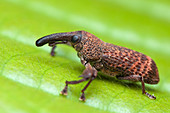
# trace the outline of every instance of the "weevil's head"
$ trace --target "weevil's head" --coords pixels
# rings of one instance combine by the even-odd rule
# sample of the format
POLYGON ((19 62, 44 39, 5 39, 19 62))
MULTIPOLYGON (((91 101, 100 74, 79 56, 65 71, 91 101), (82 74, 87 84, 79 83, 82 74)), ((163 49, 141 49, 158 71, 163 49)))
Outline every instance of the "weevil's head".
POLYGON ((45 36, 41 38, 36 41, 36 46, 42 46, 48 43, 50 47, 51 46, 55 46, 57 44, 66 44, 71 46, 75 48, 77 52, 78 51, 79 51, 83 48, 83 44, 82 41, 83 35, 85 31, 77 31, 73 32, 59 33, 57 33, 45 36))

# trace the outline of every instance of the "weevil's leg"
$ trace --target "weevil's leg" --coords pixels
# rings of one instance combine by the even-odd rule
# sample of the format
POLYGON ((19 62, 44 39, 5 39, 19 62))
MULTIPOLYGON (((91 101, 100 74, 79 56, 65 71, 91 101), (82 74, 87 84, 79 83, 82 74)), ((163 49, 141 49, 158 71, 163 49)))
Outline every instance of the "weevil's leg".
MULTIPOLYGON (((82 92, 84 93, 84 91, 88 86, 90 83, 90 81, 94 80, 91 78, 95 78, 92 76, 96 75, 97 76, 96 72, 97 73, 98 72, 93 71, 96 70, 89 64, 91 63, 88 63, 85 65, 86 69, 84 70, 82 75, 79 76, 84 78, 77 81, 67 81, 65 82, 66 84, 65 88, 61 91, 61 94, 66 95, 67 95, 68 84, 77 84, 87 80, 90 79, 89 83, 87 84, 82 92)), ((82 100, 86 100, 84 99, 86 98, 82 99, 82 100)))
POLYGON ((82 79, 81 79, 77 81, 66 81, 65 84, 66 84, 64 88, 60 93, 60 94, 65 95, 67 95, 68 84, 77 84, 87 80, 89 80, 84 78, 82 79))
POLYGON ((49 42, 49 46, 52 47, 50 54, 51 56, 55 56, 55 52, 56 44, 58 43, 53 42, 49 42))
POLYGON ((81 92, 82 92, 82 94, 79 99, 79 100, 84 101, 85 101, 85 96, 84 92, 90 84, 97 76, 97 71, 94 67, 93 69, 93 74, 90 79, 88 83, 86 85, 81 92))
POLYGON ((117 76, 116 75, 117 79, 124 80, 128 80, 137 81, 141 81, 142 85, 142 94, 144 94, 150 98, 151 99, 156 99, 156 97, 152 95, 148 94, 150 93, 145 92, 145 86, 144 82, 143 77, 136 75, 132 75, 128 76, 120 77, 122 76, 117 76))
POLYGON ((50 54, 51 56, 55 56, 55 51, 56 45, 52 47, 50 54))
POLYGON ((141 76, 137 75, 131 75, 129 76, 116 76, 116 78, 122 80, 126 80, 137 81, 141 81, 141 76))
POLYGON ((142 86, 142 94, 144 94, 150 98, 151 99, 156 99, 156 97, 150 94, 145 91, 145 86, 143 78, 143 76, 141 80, 142 86))
POLYGON ((49 46, 53 47, 52 48, 50 54, 51 56, 55 56, 55 49, 57 44, 66 44, 67 42, 68 41, 63 41, 61 42, 49 42, 49 46))

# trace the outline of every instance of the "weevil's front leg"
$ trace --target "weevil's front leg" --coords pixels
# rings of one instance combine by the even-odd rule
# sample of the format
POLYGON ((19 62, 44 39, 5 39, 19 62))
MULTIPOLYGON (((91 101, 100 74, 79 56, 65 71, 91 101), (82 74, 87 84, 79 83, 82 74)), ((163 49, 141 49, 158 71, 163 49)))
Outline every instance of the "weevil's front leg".
POLYGON ((50 54, 51 56, 55 56, 55 49, 57 46, 55 45, 60 44, 64 44, 68 42, 65 41, 61 41, 63 42, 49 42, 49 46, 52 47, 50 54))
POLYGON ((67 81, 65 82, 66 84, 65 88, 61 91, 61 94, 66 95, 67 95, 68 84, 77 84, 87 80, 90 79, 86 86, 84 88, 81 92, 82 92, 82 94, 80 98, 80 100, 85 101, 85 96, 84 92, 90 84, 92 81, 92 79, 93 81, 95 77, 96 79, 97 74, 97 70, 90 65, 90 63, 86 63, 88 64, 85 64, 86 69, 84 70, 82 75, 80 75, 80 77, 84 77, 83 78, 77 81, 67 81))
POLYGON ((51 56, 55 56, 55 51, 56 45, 52 47, 50 54, 51 56))
POLYGON ((156 99, 156 97, 150 94, 145 91, 145 86, 143 78, 143 76, 141 80, 142 86, 142 94, 144 94, 150 98, 151 99, 156 99))
POLYGON ((49 42, 48 46, 49 45, 51 47, 52 47, 50 54, 51 56, 55 56, 55 52, 56 44, 55 42, 49 42))

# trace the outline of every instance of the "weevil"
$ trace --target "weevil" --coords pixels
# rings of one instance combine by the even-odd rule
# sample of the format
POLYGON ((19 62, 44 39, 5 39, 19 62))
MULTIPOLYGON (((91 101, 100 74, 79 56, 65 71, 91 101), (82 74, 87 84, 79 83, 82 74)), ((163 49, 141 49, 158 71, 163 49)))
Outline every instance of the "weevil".
POLYGON ((158 69, 154 61, 148 56, 144 55, 144 54, 127 48, 104 42, 91 33, 84 31, 74 31, 76 32, 71 32, 57 33, 45 36, 41 38, 36 41, 36 46, 42 46, 47 43, 52 47, 51 54, 53 57, 55 53, 54 50, 55 49, 57 44, 66 44, 73 47, 77 52, 78 57, 80 58, 81 62, 85 67, 85 69, 80 77, 82 77, 82 79, 73 81, 68 81, 66 80, 64 89, 61 92, 62 95, 67 95, 68 85, 71 84, 76 84, 89 80, 85 87, 81 90, 82 93, 79 99, 83 101, 85 101, 85 91, 92 81, 96 78, 99 71, 109 76, 116 77, 117 79, 124 80, 128 80, 137 82, 141 82, 142 86, 142 94, 144 94, 151 99, 156 99, 156 97, 155 96, 150 94, 145 91, 145 83, 150 84, 157 84, 159 81, 159 76, 158 69))

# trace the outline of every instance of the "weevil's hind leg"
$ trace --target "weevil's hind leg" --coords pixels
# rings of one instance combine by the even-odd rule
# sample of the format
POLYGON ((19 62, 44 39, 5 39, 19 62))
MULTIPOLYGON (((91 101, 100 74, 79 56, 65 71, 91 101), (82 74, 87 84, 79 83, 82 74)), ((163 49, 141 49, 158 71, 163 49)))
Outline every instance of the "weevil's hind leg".
POLYGON ((128 76, 123 76, 125 77, 119 76, 115 76, 118 78, 116 79, 125 80, 137 81, 141 81, 142 85, 142 94, 144 94, 150 98, 151 99, 156 99, 156 97, 150 94, 145 91, 145 86, 144 82, 143 77, 142 77, 138 75, 132 75, 128 76))
POLYGON ((84 92, 90 84, 92 81, 92 79, 93 81, 95 77, 96 79, 97 74, 97 70, 90 65, 90 63, 88 63, 84 66, 86 66, 86 69, 84 70, 82 75, 80 75, 80 77, 84 77, 83 78, 77 81, 67 81, 65 82, 66 84, 65 88, 61 91, 61 94, 66 95, 67 95, 68 84, 77 84, 87 80, 90 79, 88 83, 86 85, 81 92, 82 92, 82 94, 80 98, 81 101, 85 101, 85 96, 84 92))
POLYGON ((55 56, 55 51, 56 45, 52 47, 50 54, 51 56, 55 56))
POLYGON ((150 94, 145 91, 145 86, 144 81, 142 76, 141 80, 142 86, 142 94, 144 94, 150 98, 151 99, 156 99, 156 97, 150 94))

